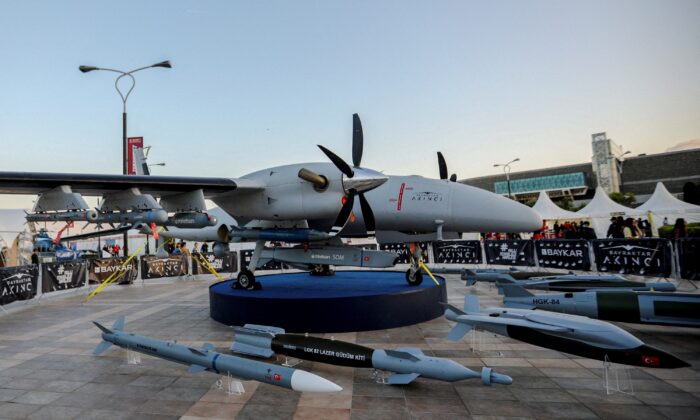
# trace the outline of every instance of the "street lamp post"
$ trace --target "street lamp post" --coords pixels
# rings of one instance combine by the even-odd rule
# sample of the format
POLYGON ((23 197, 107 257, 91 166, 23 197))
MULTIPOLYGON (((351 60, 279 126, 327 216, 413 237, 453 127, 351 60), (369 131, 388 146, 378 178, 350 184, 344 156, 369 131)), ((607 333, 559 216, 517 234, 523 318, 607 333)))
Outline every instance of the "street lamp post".
MULTIPOLYGON (((107 68, 81 65, 79 69, 82 73, 86 73, 97 70, 113 72, 119 74, 115 81, 115 87, 123 102, 122 125, 122 151, 123 156, 122 163, 123 175, 128 175, 128 162, 127 158, 128 154, 127 131, 127 101, 130 94, 133 90, 136 82, 133 73, 150 68, 172 68, 171 63, 167 60, 155 64, 139 68, 129 71, 125 71, 107 68), (125 77, 131 79, 131 85, 125 94, 119 87, 119 81, 125 77)), ((124 232, 124 256, 128 255, 128 232, 124 232)))
POLYGON ((503 170, 506 176, 508 193, 508 197, 512 200, 511 189, 510 180, 511 164, 519 161, 521 159, 517 158, 516 158, 505 164, 495 164, 492 166, 497 167, 503 167, 503 170))

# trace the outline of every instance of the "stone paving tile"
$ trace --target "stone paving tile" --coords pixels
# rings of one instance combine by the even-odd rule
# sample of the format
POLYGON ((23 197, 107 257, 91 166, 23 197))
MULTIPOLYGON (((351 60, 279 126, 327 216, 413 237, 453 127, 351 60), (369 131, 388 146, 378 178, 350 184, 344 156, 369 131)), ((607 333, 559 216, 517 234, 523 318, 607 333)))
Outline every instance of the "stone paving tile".
POLYGON ((700 406, 700 400, 691 395, 678 392, 658 392, 642 391, 640 392, 635 392, 635 397, 640 400, 649 405, 687 406, 700 406))
POLYGON ((496 405, 493 400, 465 400, 465 404, 467 408, 472 416, 478 415, 485 416, 510 417, 535 417, 528 405, 519 401, 507 401, 499 400, 496 405))
POLYGON ((294 420, 349 420, 351 417, 351 410, 348 408, 345 409, 341 408, 326 408, 321 411, 313 407, 299 406, 293 416, 294 420))
POLYGON ((509 391, 519 400, 525 402, 553 402, 557 403, 576 402, 576 401, 570 394, 565 391, 556 389, 536 389, 514 388, 509 391))
POLYGON ((133 410, 137 413, 154 414, 159 414, 171 416, 180 416, 185 414, 189 410, 192 405, 192 403, 188 401, 169 401, 165 403, 161 400, 147 400, 133 410))
POLYGON ((210 402, 197 402, 189 408, 184 417, 215 418, 230 419, 235 418, 237 414, 241 411, 244 405, 242 404, 230 404, 210 402))
POLYGON ((700 416, 700 407, 684 407, 662 406, 653 406, 654 409, 671 419, 676 420, 697 420, 700 416))
POLYGON ((587 407, 602 419, 617 420, 657 420, 666 419, 667 417, 660 413, 660 412, 649 406, 635 406, 632 408, 626 405, 614 404, 594 403, 596 404, 586 404, 587 407))
POLYGON ((0 402, 6 402, 11 401, 23 394, 31 391, 16 389, 4 389, 0 388, 0 402))
POLYGON ((351 420, 375 420, 379 419, 388 420, 404 420, 410 418, 407 409, 404 407, 394 410, 358 409, 353 408, 351 412, 351 420))
POLYGON ((265 404, 247 403, 239 412, 235 419, 245 420, 274 419, 293 419, 297 407, 294 405, 275 405, 265 404))
POLYGON ((9 402, 0 403, 0 414, 3 418, 14 419, 21 419, 25 418, 32 413, 42 408, 41 406, 37 405, 25 404, 9 402))
POLYGON ((44 405, 48 404, 60 398, 65 394, 55 392, 35 391, 29 391, 12 400, 12 402, 27 404, 44 405))
POLYGON ((82 409, 67 407, 59 407, 45 406, 40 409, 30 414, 26 419, 33 420, 57 420, 59 419, 64 420, 74 419, 80 415, 83 411, 82 409))
POLYGON ((410 413, 433 413, 442 415, 443 413, 468 415, 469 413, 463 402, 460 398, 422 398, 412 397, 410 398, 406 398, 406 406, 410 413))
POLYGON ((584 405, 575 403, 543 403, 527 402, 526 405, 530 408, 530 412, 538 419, 595 419, 599 417, 584 405))

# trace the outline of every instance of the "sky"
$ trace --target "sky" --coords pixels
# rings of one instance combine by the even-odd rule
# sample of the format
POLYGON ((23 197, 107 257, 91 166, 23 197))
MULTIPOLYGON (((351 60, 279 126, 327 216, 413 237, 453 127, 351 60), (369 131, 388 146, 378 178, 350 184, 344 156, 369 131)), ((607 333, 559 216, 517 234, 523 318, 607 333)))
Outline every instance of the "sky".
MULTIPOLYGON (((442 150, 451 172, 463 178, 499 173, 492 165, 519 158, 512 171, 587 162, 591 155, 591 134, 603 131, 632 154, 660 152, 700 136, 700 0, 532 1, 302 1, 0 1, 0 171, 121 173, 121 100, 114 88, 115 74, 102 71, 79 73, 79 64, 127 70, 170 59, 173 69, 150 68, 135 74, 137 83, 128 101, 129 136, 143 136, 152 149, 150 163, 165 162, 166 167, 153 167, 153 174, 237 177, 256 170, 281 164, 327 160, 316 145, 322 144, 351 161, 352 112, 361 114, 365 141, 363 166, 395 174, 439 175, 435 153, 442 150)), ((31 199, 0 196, 0 207, 25 207, 31 199)))

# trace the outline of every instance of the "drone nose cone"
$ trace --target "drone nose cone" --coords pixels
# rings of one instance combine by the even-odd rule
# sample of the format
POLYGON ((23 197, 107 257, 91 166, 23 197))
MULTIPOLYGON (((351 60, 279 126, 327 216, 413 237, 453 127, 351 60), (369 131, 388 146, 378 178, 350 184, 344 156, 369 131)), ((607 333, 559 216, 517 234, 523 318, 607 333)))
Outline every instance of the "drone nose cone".
POLYGON ((359 193, 368 191, 376 188, 383 184, 388 180, 387 176, 379 172, 369 169, 357 167, 353 168, 354 174, 351 179, 345 176, 343 178, 343 186, 346 192, 354 189, 359 193))
POLYGON ((464 232, 485 231, 514 233, 523 232, 531 232, 542 228, 542 218, 538 213, 529 207, 518 202, 485 190, 461 184, 456 184, 453 199, 453 215, 458 225, 456 230, 464 232))

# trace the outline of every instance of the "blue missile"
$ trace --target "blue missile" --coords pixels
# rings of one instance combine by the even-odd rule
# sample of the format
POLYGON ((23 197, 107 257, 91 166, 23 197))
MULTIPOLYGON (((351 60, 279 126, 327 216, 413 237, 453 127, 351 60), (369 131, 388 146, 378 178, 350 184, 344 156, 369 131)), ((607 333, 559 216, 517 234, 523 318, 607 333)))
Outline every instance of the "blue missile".
POLYGON ((207 370, 219 374, 227 374, 245 380, 254 380, 302 392, 318 392, 323 393, 338 392, 343 389, 334 383, 314 374, 301 370, 242 358, 223 354, 215 351, 214 346, 206 342, 201 349, 197 349, 172 342, 168 342, 124 332, 124 317, 119 315, 111 330, 93 321, 96 326, 102 331, 102 341, 92 353, 97 356, 113 345, 150 355, 167 360, 191 366, 189 372, 194 373, 207 370))
POLYGON ((481 372, 474 371, 449 359, 426 356, 419 348, 374 349, 348 342, 285 333, 283 328, 247 324, 243 327, 235 327, 236 337, 231 349, 233 352, 260 357, 269 357, 276 353, 307 360, 343 366, 372 368, 393 373, 387 378, 390 385, 407 385, 419 377, 423 377, 450 382, 479 377, 486 386, 495 383, 510 385, 513 379, 506 375, 495 372, 490 368, 484 367, 481 372))

